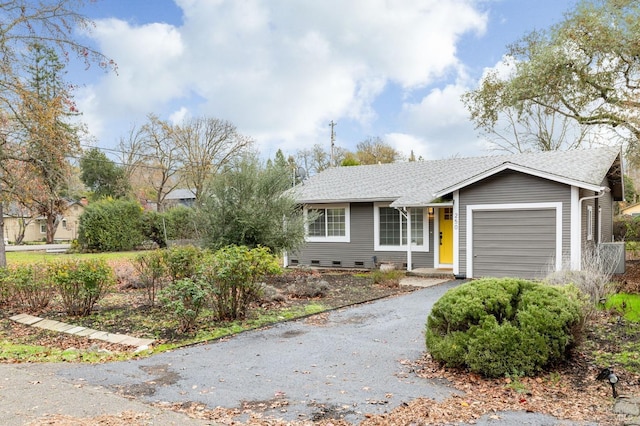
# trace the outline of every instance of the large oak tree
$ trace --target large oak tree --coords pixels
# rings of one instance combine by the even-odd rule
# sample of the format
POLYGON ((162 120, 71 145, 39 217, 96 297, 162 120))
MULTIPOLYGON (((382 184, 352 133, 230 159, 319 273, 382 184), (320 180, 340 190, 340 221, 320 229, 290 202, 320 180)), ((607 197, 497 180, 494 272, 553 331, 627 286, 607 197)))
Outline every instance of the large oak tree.
MULTIPOLYGON (((545 31, 535 31, 525 35, 520 41, 508 47, 506 59, 513 67, 511 72, 504 75, 494 72, 485 77, 479 88, 466 94, 463 98, 477 127, 487 133, 502 132, 505 118, 532 124, 532 119, 541 118, 540 126, 533 123, 532 129, 542 129, 540 143, 532 145, 526 149, 551 149, 562 146, 563 126, 575 126, 571 137, 564 140, 574 144, 576 138, 583 134, 584 126, 606 133, 609 140, 613 134, 627 144, 628 152, 638 158, 638 142, 640 138, 640 29, 640 2, 632 0, 580 0, 573 11, 567 12, 563 21, 545 31), (559 130, 545 141, 543 125, 547 125, 554 119, 559 130)), ((511 138, 512 148, 520 143, 511 138)))

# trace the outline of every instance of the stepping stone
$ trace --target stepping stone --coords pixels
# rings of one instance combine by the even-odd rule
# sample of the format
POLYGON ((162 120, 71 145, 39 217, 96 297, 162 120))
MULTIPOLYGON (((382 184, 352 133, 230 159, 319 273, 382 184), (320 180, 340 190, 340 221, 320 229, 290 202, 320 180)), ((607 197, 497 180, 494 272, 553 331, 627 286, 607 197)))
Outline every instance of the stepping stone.
POLYGON ((63 324, 58 321, 43 319, 43 320, 39 322, 34 324, 35 327, 43 328, 44 329, 51 330, 55 331, 55 327, 59 326, 59 324, 63 324))
POLYGON ((13 315, 15 316, 10 317, 10 319, 17 322, 22 322, 20 321, 24 318, 28 318, 32 316, 27 314, 22 313, 24 314, 13 315))
POLYGON ((119 334, 107 334, 107 335, 99 339, 106 341, 110 343, 119 344, 128 338, 128 336, 119 334))
POLYGON ((146 339, 131 337, 128 338, 128 339, 121 342, 121 344, 131 346, 139 347, 144 346, 148 346, 152 345, 155 341, 154 339, 146 339))
POLYGON ((60 322, 59 324, 51 328, 51 330, 60 332, 64 332, 75 327, 76 326, 72 325, 60 322))
POLYGON ((108 332, 100 331, 95 331, 95 332, 87 336, 91 339, 103 340, 102 339, 103 337, 109 334, 108 332))
POLYGON ((64 331, 64 332, 69 334, 73 334, 75 335, 82 331, 88 329, 85 327, 79 326, 75 326, 72 328, 64 331))
POLYGON ((39 322, 43 320, 42 318, 26 314, 22 314, 11 317, 10 318, 10 319, 19 323, 27 325, 32 325, 39 322))
POLYGON ((85 329, 75 333, 76 336, 85 337, 87 337, 93 334, 98 332, 98 331, 93 329, 87 328, 85 328, 85 329))

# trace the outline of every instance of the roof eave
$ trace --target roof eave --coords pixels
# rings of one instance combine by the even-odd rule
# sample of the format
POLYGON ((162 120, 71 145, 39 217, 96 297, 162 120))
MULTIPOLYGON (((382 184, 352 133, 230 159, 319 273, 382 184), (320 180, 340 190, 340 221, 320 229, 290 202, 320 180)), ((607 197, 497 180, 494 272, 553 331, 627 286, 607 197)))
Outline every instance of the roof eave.
POLYGON ((355 198, 341 199, 311 199, 295 200, 300 204, 334 204, 355 203, 378 202, 392 202, 398 199, 398 196, 393 198, 355 198))

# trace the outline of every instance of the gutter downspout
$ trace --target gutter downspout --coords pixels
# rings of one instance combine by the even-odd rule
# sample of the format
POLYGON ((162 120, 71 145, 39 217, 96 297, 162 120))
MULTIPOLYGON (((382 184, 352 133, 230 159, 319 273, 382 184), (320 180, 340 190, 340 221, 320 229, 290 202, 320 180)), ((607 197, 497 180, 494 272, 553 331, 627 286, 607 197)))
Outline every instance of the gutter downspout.
POLYGON ((610 187, 601 187, 600 192, 596 195, 590 196, 586 196, 579 199, 579 204, 578 206, 580 214, 580 219, 578 223, 578 232, 580 236, 580 246, 579 244, 580 255, 575 260, 576 265, 572 265, 572 269, 577 270, 581 270, 582 258, 582 204, 584 200, 598 199, 611 191, 610 187))

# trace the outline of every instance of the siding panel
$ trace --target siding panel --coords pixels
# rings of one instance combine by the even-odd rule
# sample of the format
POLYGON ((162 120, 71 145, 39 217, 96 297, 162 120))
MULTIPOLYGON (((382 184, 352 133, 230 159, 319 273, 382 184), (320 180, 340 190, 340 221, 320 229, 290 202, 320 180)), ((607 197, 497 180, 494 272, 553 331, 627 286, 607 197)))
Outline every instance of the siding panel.
POLYGON ((571 191, 571 187, 564 184, 513 171, 505 171, 464 188, 459 191, 459 213, 460 217, 459 242, 460 251, 459 262, 461 272, 466 271, 467 261, 466 245, 467 241, 466 216, 466 209, 467 205, 488 204, 506 204, 529 203, 562 202, 562 230, 562 239, 563 257, 568 258, 570 251, 571 191))

